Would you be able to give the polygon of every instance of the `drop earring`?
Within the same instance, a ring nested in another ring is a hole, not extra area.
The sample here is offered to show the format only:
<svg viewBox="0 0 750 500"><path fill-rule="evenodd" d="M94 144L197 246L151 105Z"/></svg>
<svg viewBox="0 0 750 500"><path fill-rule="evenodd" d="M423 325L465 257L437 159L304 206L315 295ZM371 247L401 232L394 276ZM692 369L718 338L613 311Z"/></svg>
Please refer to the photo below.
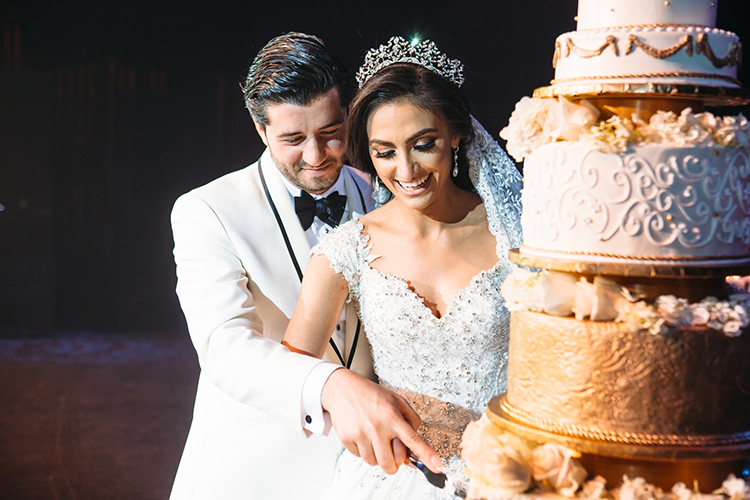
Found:
<svg viewBox="0 0 750 500"><path fill-rule="evenodd" d="M372 179L373 191L372 196L374 201L376 202L377 206L381 206L391 199L392 194L391 193L382 182L378 175L376 173Z"/></svg>
<svg viewBox="0 0 750 500"><path fill-rule="evenodd" d="M454 166L453 167L452 171L452 175L455 179L457 177L459 172L458 161L458 154L459 146L457 146L453 151Z"/></svg>

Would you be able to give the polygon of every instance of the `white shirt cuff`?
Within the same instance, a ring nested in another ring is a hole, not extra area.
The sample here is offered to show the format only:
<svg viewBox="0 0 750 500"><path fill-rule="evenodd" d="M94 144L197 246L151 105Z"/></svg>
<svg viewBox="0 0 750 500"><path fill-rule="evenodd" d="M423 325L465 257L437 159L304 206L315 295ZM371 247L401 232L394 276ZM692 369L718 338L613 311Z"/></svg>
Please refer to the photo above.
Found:
<svg viewBox="0 0 750 500"><path fill-rule="evenodd" d="M303 409L305 413L303 418L305 422L304 428L313 434L327 436L331 428L331 422L330 415L322 409L321 397L323 388L329 377L336 369L343 368L342 366L323 361L315 366L309 373L303 385L302 396Z"/></svg>

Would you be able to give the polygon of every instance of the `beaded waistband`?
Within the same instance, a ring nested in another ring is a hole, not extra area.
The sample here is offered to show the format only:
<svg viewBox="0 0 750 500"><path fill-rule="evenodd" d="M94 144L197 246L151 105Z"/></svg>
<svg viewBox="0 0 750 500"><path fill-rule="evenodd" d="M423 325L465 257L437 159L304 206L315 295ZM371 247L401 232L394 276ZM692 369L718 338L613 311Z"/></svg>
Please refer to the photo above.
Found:
<svg viewBox="0 0 750 500"><path fill-rule="evenodd" d="M396 387L381 379L380 384L405 399L411 407L422 419L418 431L423 438L441 457L446 462L452 454L460 457L460 445L463 432L466 426L471 422L480 418L480 413L422 394L403 388Z"/></svg>

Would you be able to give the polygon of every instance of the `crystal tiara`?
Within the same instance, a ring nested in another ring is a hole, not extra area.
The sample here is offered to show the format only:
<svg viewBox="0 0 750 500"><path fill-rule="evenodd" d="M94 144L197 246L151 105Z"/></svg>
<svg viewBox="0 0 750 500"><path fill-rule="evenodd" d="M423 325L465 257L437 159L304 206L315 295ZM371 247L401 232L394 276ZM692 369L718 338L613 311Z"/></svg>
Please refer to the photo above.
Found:
<svg viewBox="0 0 750 500"><path fill-rule="evenodd" d="M463 65L458 59L449 59L444 53L440 52L432 41L415 39L409 41L399 36L394 36L386 43L377 48L370 49L367 53L363 64L357 72L356 79L360 89L368 79L380 70L390 65L398 63L410 63L418 65L430 70L448 79L458 86L462 85L464 81L463 72Z"/></svg>

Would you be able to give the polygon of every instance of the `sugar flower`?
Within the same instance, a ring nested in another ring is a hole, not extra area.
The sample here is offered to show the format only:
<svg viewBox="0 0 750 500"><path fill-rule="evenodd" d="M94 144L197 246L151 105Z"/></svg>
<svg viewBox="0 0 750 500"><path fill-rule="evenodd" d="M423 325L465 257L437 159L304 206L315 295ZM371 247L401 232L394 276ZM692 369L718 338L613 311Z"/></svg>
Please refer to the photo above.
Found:
<svg viewBox="0 0 750 500"><path fill-rule="evenodd" d="M532 456L532 468L534 481L545 482L565 497L572 498L587 476L586 470L573 458L576 454L571 450L556 443L546 443L533 449Z"/></svg>
<svg viewBox="0 0 750 500"><path fill-rule="evenodd" d="M466 472L471 478L470 497L475 498L505 498L525 491L531 486L532 476L530 468L531 450L525 442L513 434L504 432L492 423L484 414L479 420L471 423L464 432L462 440L462 455L466 465Z"/></svg>
<svg viewBox="0 0 750 500"><path fill-rule="evenodd" d="M577 320L608 321L624 322L632 330L646 330L655 335L666 333L668 327L707 327L721 332L728 337L738 337L750 323L750 293L740 288L725 301L709 296L697 303L690 303L685 299L669 295L659 296L653 304L632 296L629 291L611 280L598 276L591 283L581 276L577 282L572 274L546 271L534 272L518 268L507 279L500 289L510 311L534 311L560 316L575 315Z"/></svg>
<svg viewBox="0 0 750 500"><path fill-rule="evenodd" d="M534 150L544 145L558 141L579 141L605 153L621 153L634 144L659 144L679 146L697 146L730 148L750 147L750 123L744 115L718 117L709 112L694 113L691 108L685 108L678 114L672 111L656 111L647 122L635 114L629 118L614 114L605 120L599 120L599 111L585 99L576 104L561 95L558 99L523 97L517 104L507 126L499 134L507 142L508 153L520 162Z"/></svg>

